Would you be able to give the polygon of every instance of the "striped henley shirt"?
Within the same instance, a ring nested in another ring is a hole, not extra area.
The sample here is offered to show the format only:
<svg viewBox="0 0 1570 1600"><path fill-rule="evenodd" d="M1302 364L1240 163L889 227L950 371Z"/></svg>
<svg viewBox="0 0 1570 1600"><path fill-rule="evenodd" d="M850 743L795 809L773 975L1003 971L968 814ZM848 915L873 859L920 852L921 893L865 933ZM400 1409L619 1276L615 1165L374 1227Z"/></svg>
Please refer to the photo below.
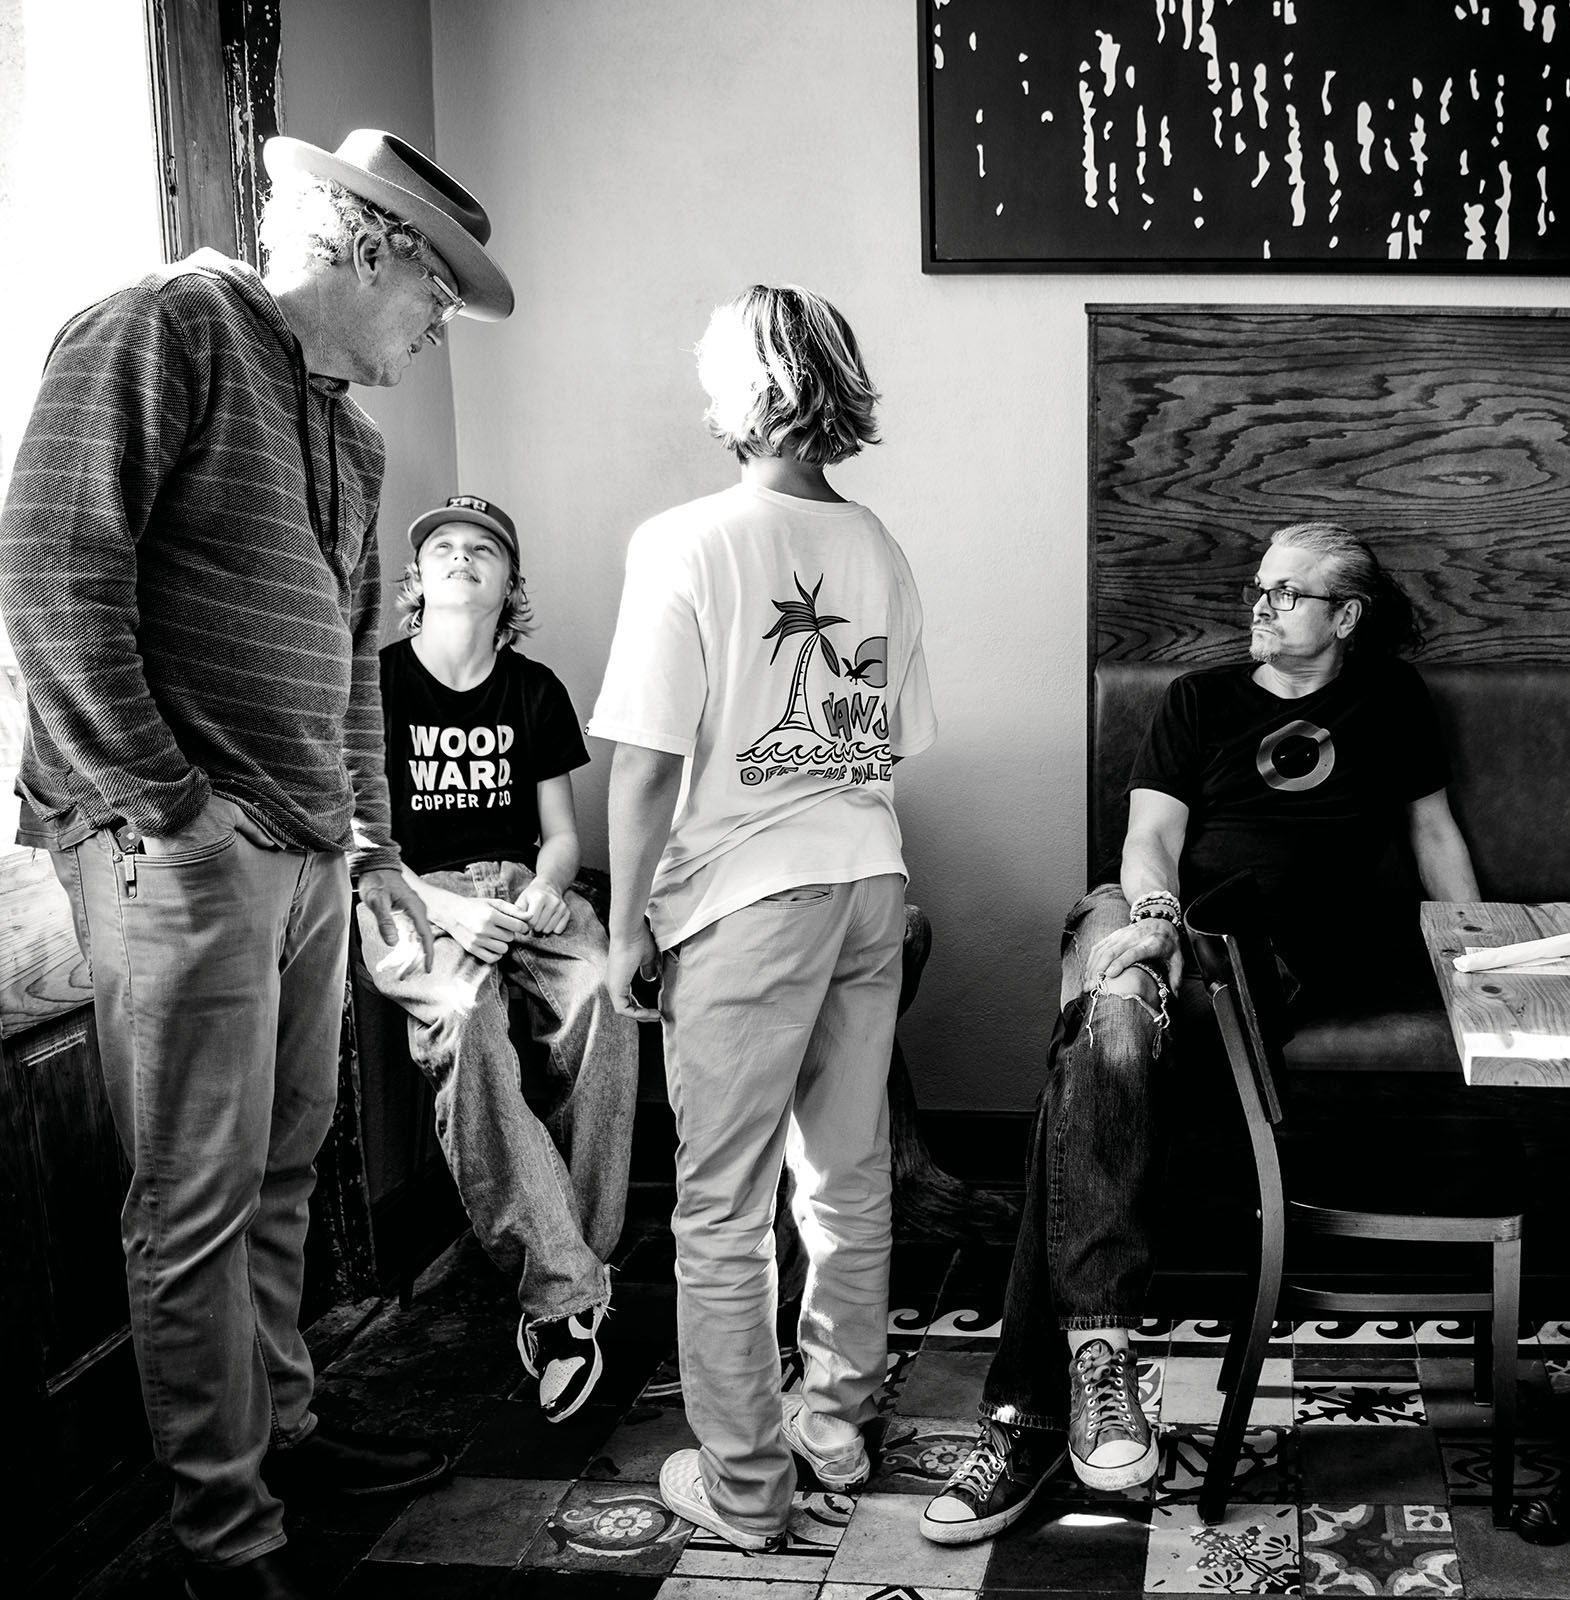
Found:
<svg viewBox="0 0 1570 1600"><path fill-rule="evenodd" d="M376 524L384 461L380 433L339 381L308 376L300 347L258 275L244 264L204 250L98 302L68 323L52 349L0 520L0 605L27 688L28 724L18 789L24 801L20 842L67 847L100 828L127 822L156 837L191 822L214 792L238 804L284 847L349 852L356 873L399 863L390 832L378 682L380 587Z"/></svg>

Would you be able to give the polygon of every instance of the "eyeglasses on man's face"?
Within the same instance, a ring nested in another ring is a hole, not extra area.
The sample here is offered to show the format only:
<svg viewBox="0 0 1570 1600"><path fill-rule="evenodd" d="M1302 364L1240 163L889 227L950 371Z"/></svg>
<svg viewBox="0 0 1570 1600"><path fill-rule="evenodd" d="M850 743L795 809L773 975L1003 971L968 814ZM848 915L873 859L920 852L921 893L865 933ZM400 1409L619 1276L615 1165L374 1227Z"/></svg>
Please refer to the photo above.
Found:
<svg viewBox="0 0 1570 1600"><path fill-rule="evenodd" d="M442 326L449 324L465 307L466 301L438 275L430 267L422 265L420 270L440 308L439 321Z"/></svg>
<svg viewBox="0 0 1570 1600"><path fill-rule="evenodd" d="M1319 600L1329 603L1335 603L1339 597L1326 594L1314 594L1298 590L1286 585L1278 585L1267 589L1252 580L1241 584L1241 599L1252 609L1261 598L1266 598L1274 612L1288 612L1293 610L1299 600L1308 599Z"/></svg>

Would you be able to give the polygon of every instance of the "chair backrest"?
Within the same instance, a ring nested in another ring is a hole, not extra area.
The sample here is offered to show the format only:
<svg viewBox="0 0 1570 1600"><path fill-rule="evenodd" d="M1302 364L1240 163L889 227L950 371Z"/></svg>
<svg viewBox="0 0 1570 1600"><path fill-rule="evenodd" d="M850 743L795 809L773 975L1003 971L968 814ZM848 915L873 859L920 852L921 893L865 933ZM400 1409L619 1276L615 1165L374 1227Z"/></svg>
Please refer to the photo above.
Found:
<svg viewBox="0 0 1570 1600"><path fill-rule="evenodd" d="M1251 1122L1256 1109L1273 1127L1284 1119L1280 1086L1283 1070L1282 1048L1289 1034L1286 996L1267 926L1262 896L1253 875L1243 871L1193 899L1184 917L1193 956L1209 989L1223 1033L1232 1062L1238 1088ZM1223 1008L1233 1013L1236 1039L1230 1037Z"/></svg>

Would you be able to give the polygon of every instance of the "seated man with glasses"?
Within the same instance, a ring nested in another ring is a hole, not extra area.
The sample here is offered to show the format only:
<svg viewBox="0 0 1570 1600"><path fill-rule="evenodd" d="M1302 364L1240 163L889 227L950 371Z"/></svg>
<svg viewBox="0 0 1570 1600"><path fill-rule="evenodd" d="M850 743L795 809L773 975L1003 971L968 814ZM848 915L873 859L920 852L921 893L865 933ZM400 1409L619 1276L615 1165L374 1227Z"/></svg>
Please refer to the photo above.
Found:
<svg viewBox="0 0 1570 1600"><path fill-rule="evenodd" d="M1386 984L1404 946L1426 969L1414 906L1376 884L1386 852L1406 834L1425 889L1435 899L1478 899L1471 860L1445 797L1450 770L1424 684L1396 654L1421 642L1410 602L1365 545L1337 525L1308 522L1276 531L1243 600L1251 609L1249 660L1176 678L1155 716L1129 778L1130 815L1118 881L1101 883L1072 909L1065 929L1060 1018L1038 1107L1024 1213L1005 1303L999 1348L983 1390L979 1441L923 1514L923 1534L939 1543L971 1543L1007 1528L1066 1454L1086 1485L1114 1491L1146 1482L1156 1470L1157 1446L1141 1407L1129 1340L1150 1275L1167 1094L1204 1092L1203 1039L1214 1036L1203 985L1185 977L1179 918L1183 902L1244 868L1253 872L1273 913L1272 936L1310 1008L1317 994L1342 1005L1362 974Z"/></svg>

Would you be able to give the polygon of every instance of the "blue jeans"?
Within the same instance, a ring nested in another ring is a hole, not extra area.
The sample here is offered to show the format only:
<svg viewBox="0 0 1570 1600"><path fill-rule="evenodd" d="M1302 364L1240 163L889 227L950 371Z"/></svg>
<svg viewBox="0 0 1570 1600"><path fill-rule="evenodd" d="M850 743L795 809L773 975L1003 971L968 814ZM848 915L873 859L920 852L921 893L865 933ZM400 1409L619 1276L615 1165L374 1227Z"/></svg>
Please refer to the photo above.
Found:
<svg viewBox="0 0 1570 1600"><path fill-rule="evenodd" d="M877 1393L886 1375L891 1196L887 1081L901 981L905 916L902 877L884 875L852 882L801 886L769 896L721 918L664 955L661 999L667 1080L678 1133L675 1235L680 1368L688 1419L699 1444L704 1487L715 1509L733 1526L770 1536L785 1529L794 1482L793 1460L782 1434L773 1221L781 1163L788 1161L796 1179L794 1210L809 1263L797 1334L804 1363L802 1392L812 1413L860 1427L875 1415Z"/></svg>
<svg viewBox="0 0 1570 1600"><path fill-rule="evenodd" d="M296 1443L314 1428L312 1365L297 1325L314 1158L328 1130L336 1099L349 896L344 856L263 848L242 834L180 856L128 853L105 831L54 857L92 972L99 1052L111 1113L134 1173L121 1216L132 1335L155 1454L174 1474L173 1530L198 1561L230 1566L283 1544L282 1507L260 1478L268 1445Z"/></svg>
<svg viewBox="0 0 1570 1600"><path fill-rule="evenodd" d="M468 954L449 934L437 933L432 971L377 971L387 949L368 910L358 911L363 954L377 988L407 1011L411 1056L434 1085L437 1135L476 1235L492 1260L518 1282L519 1307L531 1321L563 1318L609 1300L608 1260L623 1224L638 1073L637 1024L615 1014L603 982L608 938L586 901L569 892L570 925L558 935L523 937L494 965ZM532 998L537 1037L547 1046L552 1073L566 1091L544 1125L522 1096L519 1061L508 1031L508 986ZM465 870L429 873L423 881L471 897L515 900L534 877L526 865L479 861Z"/></svg>
<svg viewBox="0 0 1570 1600"><path fill-rule="evenodd" d="M980 1411L986 1417L1031 1427L1067 1427L1067 1346L1064 1330L1137 1325L1153 1264L1154 1211L1164 1155L1162 1101L1170 1086L1173 1049L1182 1041L1186 1065L1202 1053L1194 1038L1215 1037L1208 1000L1201 982L1185 976L1164 1017L1139 998L1085 992L1085 959L1098 940L1128 922L1128 904L1116 884L1095 888L1072 909L1065 928L1060 1015L1049 1050L1048 1075L1037 1102L1023 1213L1006 1295L999 1347L983 1389Z"/></svg>

